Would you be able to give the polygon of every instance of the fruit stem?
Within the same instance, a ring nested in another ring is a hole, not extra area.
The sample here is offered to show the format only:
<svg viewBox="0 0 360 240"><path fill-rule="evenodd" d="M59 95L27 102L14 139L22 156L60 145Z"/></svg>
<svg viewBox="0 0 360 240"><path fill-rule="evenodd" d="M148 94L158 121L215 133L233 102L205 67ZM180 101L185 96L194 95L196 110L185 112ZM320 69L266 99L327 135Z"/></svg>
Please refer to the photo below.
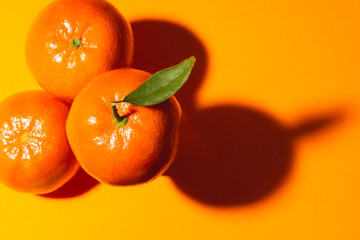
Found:
<svg viewBox="0 0 360 240"><path fill-rule="evenodd" d="M76 49L77 49L82 45L80 36L79 38L76 38L71 41L71 47L75 48Z"/></svg>
<svg viewBox="0 0 360 240"><path fill-rule="evenodd" d="M128 117L124 116L120 116L118 113L118 110L116 106L116 103L122 102L123 101L119 101L115 102L111 102L110 104L112 108L114 117L113 121L119 128L125 126L128 120Z"/></svg>

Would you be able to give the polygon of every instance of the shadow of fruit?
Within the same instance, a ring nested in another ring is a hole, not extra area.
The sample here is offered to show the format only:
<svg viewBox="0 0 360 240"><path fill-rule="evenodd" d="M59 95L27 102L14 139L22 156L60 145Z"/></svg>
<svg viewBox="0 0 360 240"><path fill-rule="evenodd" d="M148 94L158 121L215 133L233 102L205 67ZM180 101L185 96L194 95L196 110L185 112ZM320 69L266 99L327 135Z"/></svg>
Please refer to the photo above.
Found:
<svg viewBox="0 0 360 240"><path fill-rule="evenodd" d="M294 149L297 139L304 135L309 135L327 128L338 120L339 116L335 114L329 114L311 119L293 128L287 127L269 115L259 110L241 106L229 105L223 105L197 111L188 117L184 127L181 147L177 158L167 173L175 183L177 187L193 198L207 204L221 206L228 206L253 203L268 196L284 183L291 170L294 154Z"/></svg>
<svg viewBox="0 0 360 240"><path fill-rule="evenodd" d="M219 105L204 109L197 107L197 93L204 81L208 65L208 53L204 44L194 32L180 24L173 22L149 19L142 19L131 23L133 29L135 46L134 59L134 67L153 72L176 63L180 60L192 55L196 56L197 60L192 73L188 81L176 95L182 107L184 115L184 121L178 156L170 168L165 174L170 177L181 191L199 202L213 206L233 206L253 203L265 198L278 189L284 182L291 171L296 141L305 135L309 135L326 129L338 121L342 114L335 113L326 113L322 115L313 117L292 127L285 125L269 114L262 110L238 105Z"/></svg>

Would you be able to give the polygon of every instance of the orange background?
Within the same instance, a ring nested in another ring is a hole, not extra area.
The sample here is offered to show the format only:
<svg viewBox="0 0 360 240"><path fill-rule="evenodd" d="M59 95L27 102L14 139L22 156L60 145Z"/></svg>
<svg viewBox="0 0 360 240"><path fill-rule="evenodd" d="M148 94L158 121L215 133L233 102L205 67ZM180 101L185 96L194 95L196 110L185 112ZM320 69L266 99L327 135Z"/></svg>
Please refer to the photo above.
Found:
<svg viewBox="0 0 360 240"><path fill-rule="evenodd" d="M266 1L168 1L162 0L134 1L112 1L134 27L136 50L134 66L151 72L170 66L191 55L197 56L196 66L191 77L178 96L185 112L184 133L178 158L166 175L150 183L136 187L116 188L99 184L82 172L60 190L45 196L22 194L0 185L0 239L262 239L360 239L360 149L358 145L360 141L360 67L360 29L359 1L342 0ZM0 8L0 58L1 76L0 99L4 98L16 92L39 88L26 66L24 52L27 30L36 14L51 1L41 0L3 1Z"/></svg>

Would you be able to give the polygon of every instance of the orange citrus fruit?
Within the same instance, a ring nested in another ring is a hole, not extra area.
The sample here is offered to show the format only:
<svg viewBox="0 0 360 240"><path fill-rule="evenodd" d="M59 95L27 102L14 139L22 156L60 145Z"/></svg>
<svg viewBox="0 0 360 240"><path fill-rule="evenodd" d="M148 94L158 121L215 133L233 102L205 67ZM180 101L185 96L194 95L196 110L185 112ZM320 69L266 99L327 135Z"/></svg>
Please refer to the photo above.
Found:
<svg viewBox="0 0 360 240"><path fill-rule="evenodd" d="M148 72L129 68L124 68L107 72L98 76L79 92L74 101L68 117L66 129L70 144L78 161L85 171L101 182L113 185L132 185L146 182L155 178L165 172L175 157L178 144L182 112L179 104L174 96L159 104L147 107L134 105L127 103L116 103L117 113L121 116L127 116L127 122L120 124L113 115L111 101L117 101L121 100L151 76Z"/></svg>
<svg viewBox="0 0 360 240"><path fill-rule="evenodd" d="M29 91L15 94L4 100L0 105L0 181L9 187L22 192L34 193L38 194L51 192L57 189L70 179L78 170L79 166L72 152L67 139L66 132L66 121L71 104L42 91Z"/></svg>
<svg viewBox="0 0 360 240"><path fill-rule="evenodd" d="M132 59L133 49L133 37L130 25L124 17L119 13L115 7L106 1L102 0L56 0L43 9L36 18L30 27L26 44L26 57L29 68L31 72L40 85L47 91L61 98L68 100L73 100L77 93L95 76L106 71L122 67L126 67L130 65Z"/></svg>

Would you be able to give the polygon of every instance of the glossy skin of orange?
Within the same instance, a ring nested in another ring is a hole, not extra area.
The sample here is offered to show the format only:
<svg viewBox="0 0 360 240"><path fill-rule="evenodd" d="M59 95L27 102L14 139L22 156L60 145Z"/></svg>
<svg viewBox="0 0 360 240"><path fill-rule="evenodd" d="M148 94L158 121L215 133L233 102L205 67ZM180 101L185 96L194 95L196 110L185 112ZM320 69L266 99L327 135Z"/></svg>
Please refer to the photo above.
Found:
<svg viewBox="0 0 360 240"><path fill-rule="evenodd" d="M47 193L55 190L61 186L71 178L78 170L79 166L72 152L67 140L65 127L68 114L70 108L70 104L43 91L31 91L14 94L0 103L0 181L9 187L18 191L38 194Z"/></svg>
<svg viewBox="0 0 360 240"><path fill-rule="evenodd" d="M174 159L177 150L182 113L179 103L174 97L154 106L144 107L135 106L127 103L117 103L118 115L129 117L125 126L119 127L113 122L114 118L110 102L122 100L128 94L134 90L150 76L148 72L127 68L123 68L102 74L89 83L76 97L70 111L67 123L67 133L70 144L78 161L85 171L101 182L113 185L132 185L147 182L164 173Z"/></svg>
<svg viewBox="0 0 360 240"><path fill-rule="evenodd" d="M47 91L61 98L68 100L73 100L77 93L92 79L97 75L106 71L122 67L128 67L131 63L133 51L133 37L130 25L124 17L119 13L115 7L106 1L102 0L56 0L42 10L33 22L29 30L28 37L26 43L26 57L29 68L31 72L40 85ZM77 48L72 44L74 39L78 39Z"/></svg>

